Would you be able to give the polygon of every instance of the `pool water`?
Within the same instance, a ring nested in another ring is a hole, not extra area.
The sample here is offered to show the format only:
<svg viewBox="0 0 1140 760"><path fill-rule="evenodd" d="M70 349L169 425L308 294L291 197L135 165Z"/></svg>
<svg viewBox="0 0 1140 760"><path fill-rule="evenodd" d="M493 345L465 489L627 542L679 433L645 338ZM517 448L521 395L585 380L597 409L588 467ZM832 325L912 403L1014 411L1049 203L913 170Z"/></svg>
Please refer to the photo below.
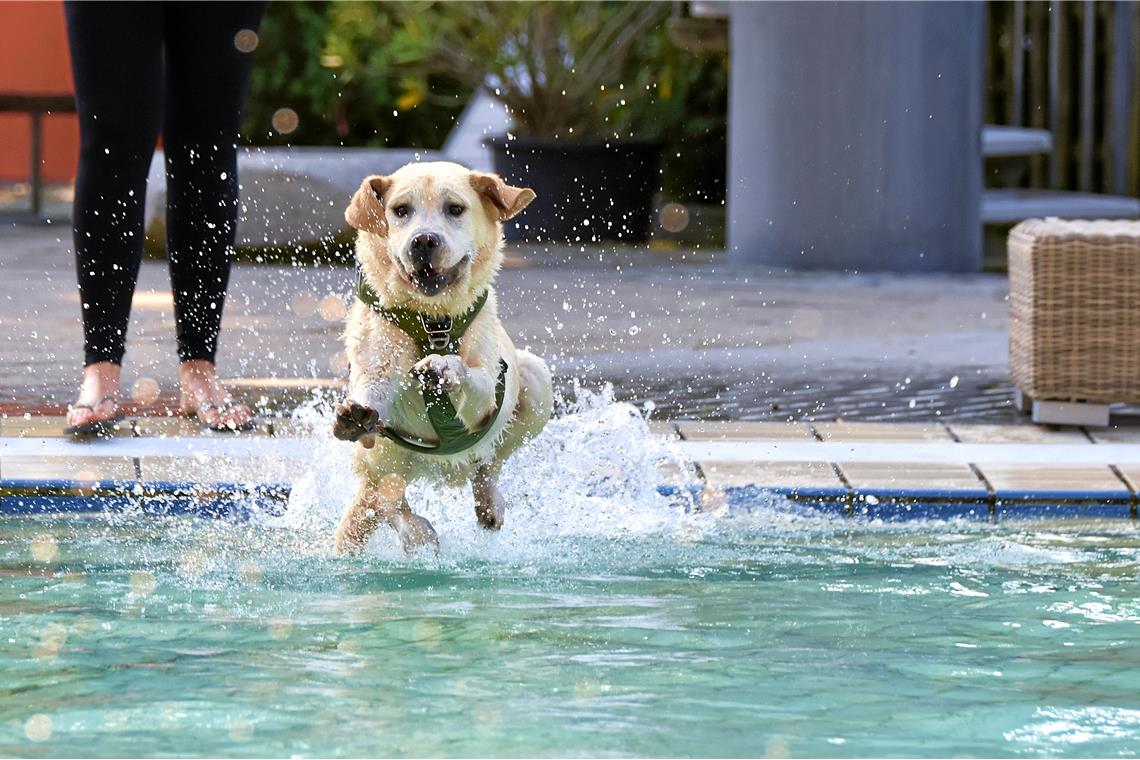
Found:
<svg viewBox="0 0 1140 760"><path fill-rule="evenodd" d="M378 534L363 557L342 560L329 554L329 531L351 487L341 447L315 443L312 471L298 482L286 515L241 522L133 515L4 518L0 529L0 754L27 756L359 756L515 756L646 755L681 756L1134 756L1140 753L1140 536L1132 522L924 522L885 524L814 514L776 498L699 510L682 495L662 496L655 487L663 444L646 438L640 418L611 405L578 417L522 453L502 486L511 504L505 529L495 536L476 529L469 495L419 487L411 501L437 525L441 556L403 558L392 535Z"/></svg>
<svg viewBox="0 0 1140 760"><path fill-rule="evenodd" d="M1015 755L1132 756L1140 752L1139 539L1121 523L1002 526L922 523L898 528L798 517L760 508L687 533L618 538L560 537L518 561L488 553L451 560L333 559L311 553L288 529L176 519L9 519L0 524L0 755L288 755L681 755L766 756Z"/></svg>

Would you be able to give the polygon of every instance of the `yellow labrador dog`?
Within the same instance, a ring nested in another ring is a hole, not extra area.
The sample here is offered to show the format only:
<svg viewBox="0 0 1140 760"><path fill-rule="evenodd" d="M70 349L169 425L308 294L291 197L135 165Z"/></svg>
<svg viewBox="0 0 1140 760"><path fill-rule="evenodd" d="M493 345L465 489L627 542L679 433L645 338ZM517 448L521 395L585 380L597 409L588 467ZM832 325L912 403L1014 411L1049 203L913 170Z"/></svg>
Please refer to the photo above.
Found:
<svg viewBox="0 0 1140 760"><path fill-rule="evenodd" d="M406 482L427 476L454 485L472 483L478 523L495 531L503 524L504 507L495 482L504 461L526 440L542 430L552 411L551 373L540 358L514 347L498 318L493 282L503 259L502 222L520 213L535 197L533 190L509 186L496 175L476 172L450 162L408 164L390 176L367 176L346 209L346 221L357 230L356 251L360 271L355 302L349 312L344 339L350 366L350 397L337 406L333 432L338 439L356 442L354 460L360 487L336 531L334 548L337 553L357 553L381 523L393 527L407 553L421 546L439 547L435 531L428 521L412 512L403 494Z"/></svg>

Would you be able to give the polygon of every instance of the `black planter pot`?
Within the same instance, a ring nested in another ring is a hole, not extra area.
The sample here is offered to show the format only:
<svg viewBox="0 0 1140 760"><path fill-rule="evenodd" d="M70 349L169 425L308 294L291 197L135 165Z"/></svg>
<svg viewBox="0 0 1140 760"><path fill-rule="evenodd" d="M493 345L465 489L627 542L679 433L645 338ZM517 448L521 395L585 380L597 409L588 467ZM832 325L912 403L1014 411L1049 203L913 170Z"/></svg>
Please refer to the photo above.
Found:
<svg viewBox="0 0 1140 760"><path fill-rule="evenodd" d="M641 141L579 142L556 140L494 138L487 141L493 147L495 171L509 182L533 188L537 197L520 216L504 225L505 236L511 240L573 242L600 240L644 241L648 238L653 217L652 200L660 185L660 144Z"/></svg>

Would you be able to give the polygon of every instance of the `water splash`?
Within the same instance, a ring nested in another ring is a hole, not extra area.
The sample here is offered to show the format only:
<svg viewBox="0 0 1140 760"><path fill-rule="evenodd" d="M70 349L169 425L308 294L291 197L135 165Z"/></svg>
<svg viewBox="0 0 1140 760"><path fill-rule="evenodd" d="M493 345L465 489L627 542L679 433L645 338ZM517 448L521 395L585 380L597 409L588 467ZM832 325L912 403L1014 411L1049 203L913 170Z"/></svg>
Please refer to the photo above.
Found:
<svg viewBox="0 0 1140 760"><path fill-rule="evenodd" d="M644 416L632 404L615 402L609 386L597 393L576 387L574 397L534 440L515 453L502 472L498 486L508 505L506 523L499 533L488 533L476 527L473 498L469 489L446 488L426 480L409 484L408 499L415 511L430 520L438 531L443 552L452 558L532 558L549 552L552 544L579 539L628 539L667 534L701 521L693 512L692 488L699 485L692 468L672 441L652 433ZM302 528L330 536L354 492L356 479L350 467L351 447L329 437L333 407L327 398L315 398L295 410L294 421L311 435L313 450L308 471L294 483L286 515L275 522L283 527ZM399 556L397 541L389 531L380 530L369 544L369 555ZM665 468L678 475L678 488L666 495L659 490Z"/></svg>

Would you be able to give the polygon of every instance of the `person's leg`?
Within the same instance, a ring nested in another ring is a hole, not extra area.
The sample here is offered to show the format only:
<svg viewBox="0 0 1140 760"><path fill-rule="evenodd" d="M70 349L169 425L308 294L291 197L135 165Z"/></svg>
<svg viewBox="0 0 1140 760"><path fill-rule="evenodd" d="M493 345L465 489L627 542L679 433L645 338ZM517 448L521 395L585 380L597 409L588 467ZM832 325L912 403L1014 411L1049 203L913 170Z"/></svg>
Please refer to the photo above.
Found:
<svg viewBox="0 0 1140 760"><path fill-rule="evenodd" d="M215 373L215 355L229 276L237 216L238 194L236 153L241 114L253 55L237 49L234 37L243 30L257 30L263 8L263 2L190 2L168 4L166 23L166 109L163 129L168 189L167 244L174 295L184 412L197 411L210 426L241 426L249 422L252 413L244 406L231 404Z"/></svg>
<svg viewBox="0 0 1140 760"><path fill-rule="evenodd" d="M80 150L73 215L73 230L85 347L83 384L76 404L68 414L69 425L80 425L111 417L115 412L114 404L100 401L117 393L131 304L142 252L146 179L160 124L162 89L162 12L158 3L109 2L101 3L66 2L65 10L80 129Z"/></svg>

